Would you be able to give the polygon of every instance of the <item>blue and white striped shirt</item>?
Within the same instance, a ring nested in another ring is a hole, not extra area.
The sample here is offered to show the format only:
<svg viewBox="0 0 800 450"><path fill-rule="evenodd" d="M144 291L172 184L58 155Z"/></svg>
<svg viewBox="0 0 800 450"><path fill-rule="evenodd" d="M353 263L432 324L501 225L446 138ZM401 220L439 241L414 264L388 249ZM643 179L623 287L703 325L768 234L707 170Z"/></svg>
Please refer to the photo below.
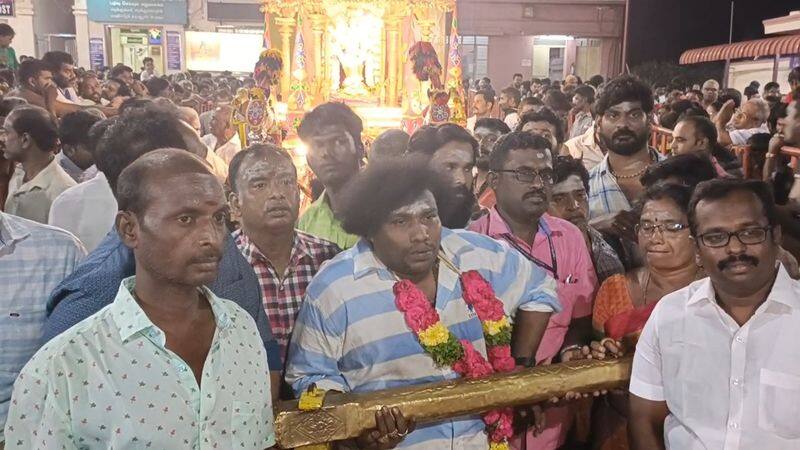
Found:
<svg viewBox="0 0 800 450"><path fill-rule="evenodd" d="M82 244L71 234L63 230L38 223L23 218L0 212L0 350L0 427L0 442L3 442L3 429L6 419L14 381L22 368L39 348L42 343L43 326L46 318L46 305L49 294L62 279L69 275L77 264L86 254Z"/></svg>
<svg viewBox="0 0 800 450"><path fill-rule="evenodd" d="M403 315L396 307L392 289L397 279L378 259L363 238L357 245L327 262L307 288L306 297L297 320L290 348L286 379L298 394L315 382L319 388L351 392L364 392L453 379L459 377L453 370L436 366L406 324ZM470 231L443 229L440 247L446 256L460 271L477 270L493 286L498 297L505 305L506 313L513 317L517 309L548 312L560 310L554 280L548 275L506 244ZM398 446L405 449L486 449L488 445L483 423L477 415L420 426ZM440 264L436 304L442 322L460 339L468 339L484 357L486 353L481 322L462 299L458 274Z"/></svg>

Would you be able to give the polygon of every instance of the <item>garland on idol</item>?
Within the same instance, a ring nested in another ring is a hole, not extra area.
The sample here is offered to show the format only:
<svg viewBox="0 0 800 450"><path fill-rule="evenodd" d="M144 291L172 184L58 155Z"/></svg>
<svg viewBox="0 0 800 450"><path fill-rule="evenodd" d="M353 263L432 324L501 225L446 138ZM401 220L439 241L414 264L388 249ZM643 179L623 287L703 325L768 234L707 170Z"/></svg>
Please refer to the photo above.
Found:
<svg viewBox="0 0 800 450"><path fill-rule="evenodd" d="M498 372L511 372L515 367L515 362L511 355L511 324L505 313L503 304L496 296L490 284L475 270L461 273L459 277L465 302L472 307L481 323L487 348L488 361L478 352L469 340L460 340L443 325L435 308L420 289L409 280L400 280L393 285L396 306L404 315L406 323L414 333L425 350L438 366L447 366L463 377L470 378L479 378ZM508 440L512 437L513 408L501 408L484 413L483 417L490 445L490 450L509 450ZM440 254L440 259L458 274L460 272Z"/></svg>

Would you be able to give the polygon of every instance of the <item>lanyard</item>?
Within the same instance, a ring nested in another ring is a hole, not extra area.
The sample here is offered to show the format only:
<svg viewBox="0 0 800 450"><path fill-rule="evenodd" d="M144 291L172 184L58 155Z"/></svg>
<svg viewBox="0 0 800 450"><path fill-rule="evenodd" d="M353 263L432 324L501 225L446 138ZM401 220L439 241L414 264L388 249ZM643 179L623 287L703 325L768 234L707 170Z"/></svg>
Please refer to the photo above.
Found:
<svg viewBox="0 0 800 450"><path fill-rule="evenodd" d="M501 235L508 243L522 254L533 263L551 273L556 281L560 280L557 272L558 268L555 250L550 234L545 234L549 247L552 265L549 265L532 255L525 249L517 243L515 238L512 234L509 233Z"/></svg>

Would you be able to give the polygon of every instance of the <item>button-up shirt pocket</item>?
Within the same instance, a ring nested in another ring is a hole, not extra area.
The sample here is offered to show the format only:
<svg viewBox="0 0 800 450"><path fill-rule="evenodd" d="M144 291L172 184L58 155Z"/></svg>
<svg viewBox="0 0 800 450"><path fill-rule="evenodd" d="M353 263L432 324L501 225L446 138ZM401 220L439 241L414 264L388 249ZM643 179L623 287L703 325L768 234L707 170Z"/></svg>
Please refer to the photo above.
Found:
<svg viewBox="0 0 800 450"><path fill-rule="evenodd" d="M781 437L789 439L800 439L800 398L800 376L762 368L760 372L758 414L759 427L766 431L776 434Z"/></svg>
<svg viewBox="0 0 800 450"><path fill-rule="evenodd" d="M232 448L238 449L255 450L262 450L271 445L272 423L271 413L265 402L248 402L234 401L231 421L232 439Z"/></svg>

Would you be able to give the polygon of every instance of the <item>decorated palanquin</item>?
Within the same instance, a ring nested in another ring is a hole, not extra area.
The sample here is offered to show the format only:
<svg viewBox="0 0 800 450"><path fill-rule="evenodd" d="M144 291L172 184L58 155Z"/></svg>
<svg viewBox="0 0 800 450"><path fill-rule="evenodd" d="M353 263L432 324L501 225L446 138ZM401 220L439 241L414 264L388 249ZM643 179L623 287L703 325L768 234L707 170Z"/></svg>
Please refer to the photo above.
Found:
<svg viewBox="0 0 800 450"><path fill-rule="evenodd" d="M460 89L461 73L454 0L265 0L264 6L267 41L275 42L273 49L283 60L283 68L272 86L270 98L275 109L283 105L287 113L282 127L288 135L288 146L292 146L292 137L302 115L315 106L327 101L342 101L351 106L364 120L365 134L373 138L387 128L402 128L411 133L425 123L465 122L463 111L463 93ZM450 42L444 33L450 20Z"/></svg>

